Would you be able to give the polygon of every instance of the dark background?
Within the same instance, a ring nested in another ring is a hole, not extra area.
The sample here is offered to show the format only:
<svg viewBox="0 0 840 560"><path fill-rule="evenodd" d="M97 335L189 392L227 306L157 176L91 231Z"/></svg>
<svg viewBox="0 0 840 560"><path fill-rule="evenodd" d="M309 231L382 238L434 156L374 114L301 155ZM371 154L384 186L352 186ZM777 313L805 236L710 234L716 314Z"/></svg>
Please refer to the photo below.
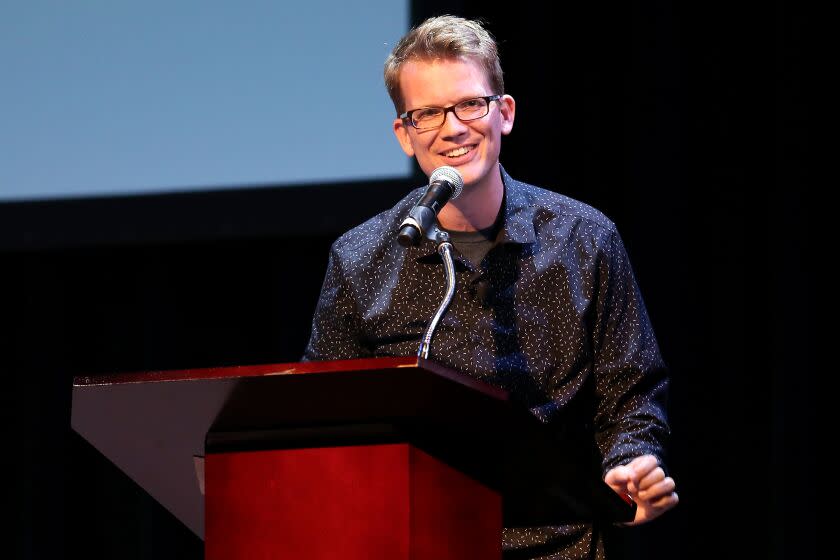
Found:
<svg viewBox="0 0 840 560"><path fill-rule="evenodd" d="M414 2L413 21L441 12L483 17L499 40L507 91L518 100L515 130L504 142L501 160L513 177L559 191L600 208L617 223L627 246L673 379L671 470L678 483L681 505L653 523L627 531L629 558L780 558L814 556L814 491L811 293L814 257L806 249L806 203L809 199L805 40L808 30L805 14L791 2L698 4L663 1L620 3L558 3L551 15L537 4L495 8L484 2ZM305 344L331 241L342 231L390 205L425 180L419 173L414 181L267 189L124 199L0 205L0 316L2 320L2 506L7 520L0 556L7 558L202 558L203 543L70 429L71 383L75 375L298 361ZM338 126L324 134L343 134L352 143L352 131Z"/></svg>

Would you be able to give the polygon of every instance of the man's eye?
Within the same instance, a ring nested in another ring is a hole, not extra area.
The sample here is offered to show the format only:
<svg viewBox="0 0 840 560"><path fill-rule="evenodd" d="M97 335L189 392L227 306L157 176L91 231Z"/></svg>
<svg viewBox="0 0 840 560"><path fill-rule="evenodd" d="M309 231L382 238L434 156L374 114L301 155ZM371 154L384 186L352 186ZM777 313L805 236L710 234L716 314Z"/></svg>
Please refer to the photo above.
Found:
<svg viewBox="0 0 840 560"><path fill-rule="evenodd" d="M441 114L441 109L431 108L416 111L414 114L414 119L419 121L437 118Z"/></svg>

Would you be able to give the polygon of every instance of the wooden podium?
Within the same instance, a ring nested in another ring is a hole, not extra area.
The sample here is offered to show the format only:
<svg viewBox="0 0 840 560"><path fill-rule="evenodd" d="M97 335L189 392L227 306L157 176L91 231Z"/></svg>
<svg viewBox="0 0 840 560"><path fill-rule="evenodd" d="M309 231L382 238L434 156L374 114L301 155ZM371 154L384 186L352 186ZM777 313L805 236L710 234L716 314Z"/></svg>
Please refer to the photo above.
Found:
<svg viewBox="0 0 840 560"><path fill-rule="evenodd" d="M74 379L71 427L205 541L205 559L288 559L484 560L501 557L501 530L503 526L533 526L580 521L625 521L633 519L634 508L605 485L589 458L512 401L504 391L418 357L402 357L151 372Z"/></svg>

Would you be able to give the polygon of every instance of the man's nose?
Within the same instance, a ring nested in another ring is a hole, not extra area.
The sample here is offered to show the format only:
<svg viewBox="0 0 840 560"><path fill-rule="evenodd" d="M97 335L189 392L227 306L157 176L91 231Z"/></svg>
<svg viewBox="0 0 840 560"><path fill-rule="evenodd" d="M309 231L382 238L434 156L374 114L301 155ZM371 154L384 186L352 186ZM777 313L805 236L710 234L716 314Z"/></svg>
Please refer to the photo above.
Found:
<svg viewBox="0 0 840 560"><path fill-rule="evenodd" d="M453 111L449 111L444 114L445 120L441 127L441 132L448 136L462 134L467 128L466 124L459 119L458 118Z"/></svg>

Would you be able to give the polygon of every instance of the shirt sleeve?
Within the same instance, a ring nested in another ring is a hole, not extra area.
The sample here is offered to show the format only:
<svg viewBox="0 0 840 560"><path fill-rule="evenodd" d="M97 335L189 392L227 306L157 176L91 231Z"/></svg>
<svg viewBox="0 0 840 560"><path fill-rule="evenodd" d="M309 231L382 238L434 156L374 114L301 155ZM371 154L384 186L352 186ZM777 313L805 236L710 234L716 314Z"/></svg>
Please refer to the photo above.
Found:
<svg viewBox="0 0 840 560"><path fill-rule="evenodd" d="M663 359L625 248L619 234L613 231L599 260L597 285L598 295L593 333L593 344L595 351L594 369L598 401L595 419L596 440L602 455L604 471L625 463L640 455L651 454L659 458L661 464L665 469L664 444L670 432L666 414L666 405L668 386L668 372Z"/></svg>
<svg viewBox="0 0 840 560"><path fill-rule="evenodd" d="M302 361L311 361L347 359L366 357L371 354L363 345L359 319L351 284L341 265L340 256L334 245L330 251L327 270L313 318L310 338L305 350Z"/></svg>

